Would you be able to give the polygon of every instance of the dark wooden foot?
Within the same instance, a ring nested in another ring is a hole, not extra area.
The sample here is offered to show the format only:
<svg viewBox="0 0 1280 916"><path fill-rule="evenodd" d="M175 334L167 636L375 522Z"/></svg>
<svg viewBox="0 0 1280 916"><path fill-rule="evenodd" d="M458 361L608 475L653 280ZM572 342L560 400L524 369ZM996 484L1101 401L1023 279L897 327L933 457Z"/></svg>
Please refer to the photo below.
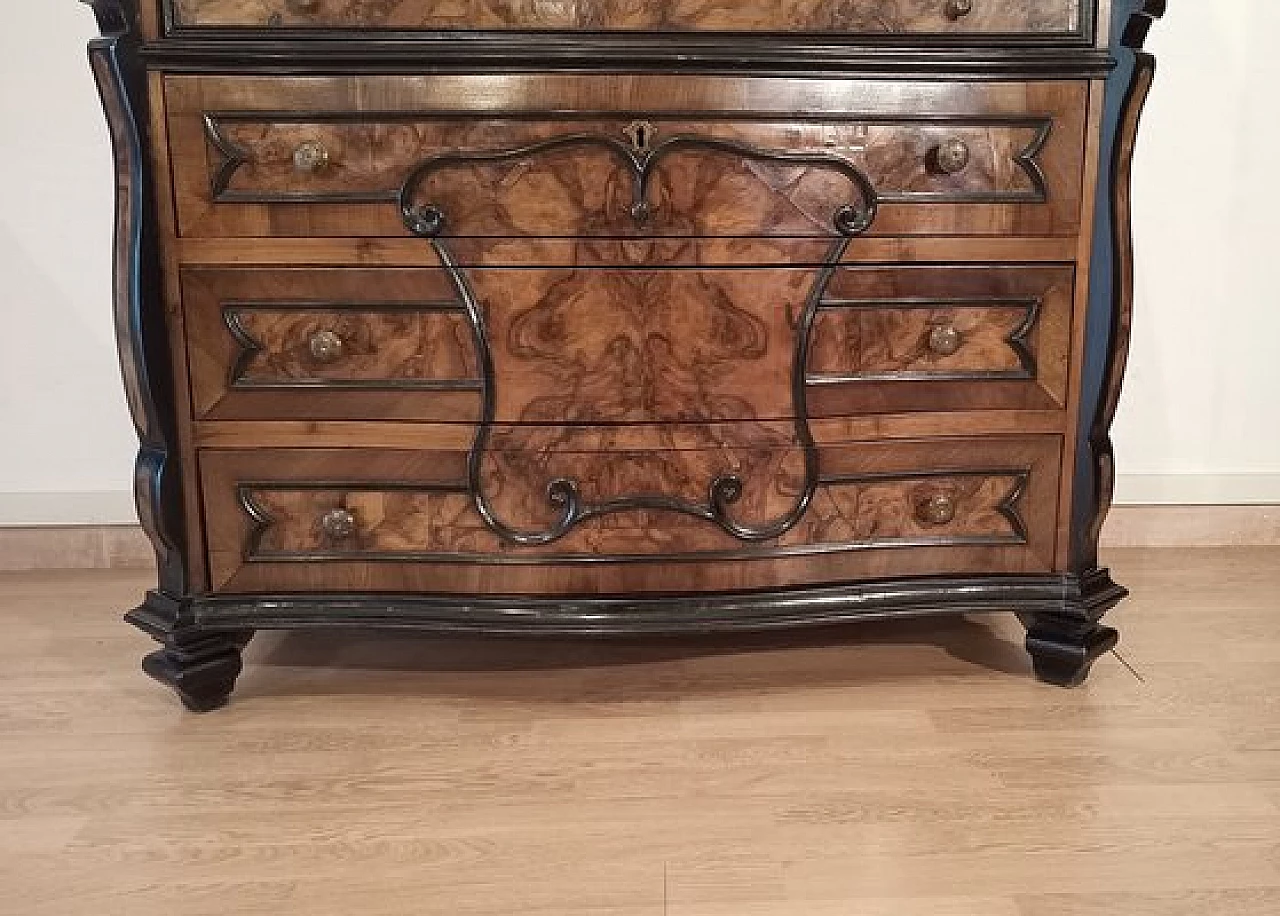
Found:
<svg viewBox="0 0 1280 916"><path fill-rule="evenodd" d="M242 669L241 652L252 636L252 631L207 631L194 626L184 602L158 592L150 592L143 604L127 615L126 619L159 641L164 647L144 657L142 668L148 675L173 689L186 707L192 711L205 712L224 706Z"/></svg>
<svg viewBox="0 0 1280 916"><path fill-rule="evenodd" d="M146 656L143 661L143 670L154 679L173 688L185 706L194 712L205 712L224 706L234 688L235 681L242 669L240 640L226 634L205 634L167 643L165 647Z"/></svg>
<svg viewBox="0 0 1280 916"><path fill-rule="evenodd" d="M1027 629L1026 648L1032 658L1035 674L1041 681L1061 687L1079 687L1085 682L1095 661L1118 645L1119 635L1117 631L1098 622L1103 615L1127 596L1127 591L1112 580L1107 569L1094 569L1082 575L1069 577L1062 611L1026 614L1021 618Z"/></svg>
<svg viewBox="0 0 1280 916"><path fill-rule="evenodd" d="M1115 629L1100 625L1092 621L1047 614L1034 615L1029 625L1026 646L1032 658L1036 676L1042 681L1061 687L1079 687L1085 682L1094 662L1118 644L1120 636Z"/></svg>

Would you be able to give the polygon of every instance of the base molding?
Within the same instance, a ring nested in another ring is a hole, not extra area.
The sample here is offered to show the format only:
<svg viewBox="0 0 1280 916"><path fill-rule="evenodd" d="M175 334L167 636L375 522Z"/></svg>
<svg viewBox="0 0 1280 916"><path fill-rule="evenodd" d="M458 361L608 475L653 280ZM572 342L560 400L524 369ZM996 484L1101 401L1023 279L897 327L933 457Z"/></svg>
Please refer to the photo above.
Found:
<svg viewBox="0 0 1280 916"><path fill-rule="evenodd" d="M1092 624L1128 594L1104 569L1084 575L946 576L888 580L768 591L671 596L577 597L426 595L271 595L195 597L186 607L192 627L206 631L346 627L423 630L428 632L567 637L673 635L839 625L861 621L950 614L1016 612L1026 615L1054 615Z"/></svg>
<svg viewBox="0 0 1280 916"><path fill-rule="evenodd" d="M1061 687L1082 685L1094 661L1115 646L1119 634L1097 621L1128 594L1103 569L1080 574L924 577L733 593L694 593L679 595L474 597L469 595L375 594L334 595L314 594L176 597L153 591L125 618L162 644L143 660L144 672L173 689L187 708L201 713L226 704L242 666L241 650L257 630L339 628L410 630L447 635L485 635L509 637L608 638L681 636L831 626L897 618L976 613L1015 612L1028 628L1027 648L1039 679Z"/></svg>

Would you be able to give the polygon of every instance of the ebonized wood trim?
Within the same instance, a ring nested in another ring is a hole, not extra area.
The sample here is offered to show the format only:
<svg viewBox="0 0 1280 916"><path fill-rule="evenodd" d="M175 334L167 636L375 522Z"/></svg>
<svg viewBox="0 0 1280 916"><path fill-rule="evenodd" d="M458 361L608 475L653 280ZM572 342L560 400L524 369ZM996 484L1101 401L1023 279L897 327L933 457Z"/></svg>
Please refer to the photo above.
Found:
<svg viewBox="0 0 1280 916"><path fill-rule="evenodd" d="M860 39L856 44L818 40L741 38L737 36L691 38L575 35L571 41L563 36L465 34L370 38L363 32L358 39L285 38L255 39L240 37L171 38L146 45L140 52L145 63L173 72L323 75L386 73L478 73L546 71L608 73L660 72L759 76L807 74L989 80L1032 79L1087 79L1104 77L1115 65L1114 57L1083 42L1077 47L1012 44L1006 47L882 47Z"/></svg>
<svg viewBox="0 0 1280 916"><path fill-rule="evenodd" d="M382 629L414 629L440 633L481 633L514 636L590 637L688 634L831 625L914 616L1019 611L1030 614L1064 614L1074 618L1097 618L1125 595L1104 570L1086 576L1062 575L916 578L759 592L650 597L543 598L524 596L485 598L433 595L277 595L242 597L201 597L193 600L193 614L200 625L213 629L285 629L299 627L370 627Z"/></svg>
<svg viewBox="0 0 1280 916"><path fill-rule="evenodd" d="M137 58L136 11L134 0L82 0L92 7L104 36L89 42L88 57L99 91L111 138L116 180L113 286L113 307L120 363L128 405L140 443L135 469L134 490L139 519L156 551L160 592L179 597L190 588L186 564L181 471L177 464L176 404L162 291L154 192L147 144L147 93L145 73Z"/></svg>
<svg viewBox="0 0 1280 916"><path fill-rule="evenodd" d="M1091 267L1080 425L1073 496L1072 567L1083 570L1097 567L1099 536L1113 498L1115 467L1110 431L1115 417L1128 353L1133 304L1134 276L1130 190L1131 167L1141 113L1155 73L1155 57L1141 50L1151 25L1166 12L1166 0L1117 0L1113 12L1113 32L1120 65L1106 83L1104 132L1100 152L1104 166L1097 186L1098 203L1094 231L1094 256Z"/></svg>

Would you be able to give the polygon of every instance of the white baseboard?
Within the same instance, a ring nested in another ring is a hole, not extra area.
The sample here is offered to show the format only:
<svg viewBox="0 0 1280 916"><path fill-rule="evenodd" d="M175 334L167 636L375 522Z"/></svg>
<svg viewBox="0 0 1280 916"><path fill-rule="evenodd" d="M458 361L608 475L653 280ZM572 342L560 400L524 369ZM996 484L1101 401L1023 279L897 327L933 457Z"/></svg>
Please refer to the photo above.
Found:
<svg viewBox="0 0 1280 916"><path fill-rule="evenodd" d="M138 521L132 492L127 490L112 491L62 492L0 492L0 527L87 526L137 525Z"/></svg>
<svg viewBox="0 0 1280 916"><path fill-rule="evenodd" d="M1122 474L1117 478L1116 506L1280 505L1280 474L1257 473L1253 474ZM132 492L120 490L79 492L0 492L0 527L82 526L136 525L137 519Z"/></svg>
<svg viewBox="0 0 1280 916"><path fill-rule="evenodd" d="M1116 485L1116 505L1174 506L1229 505L1280 505L1280 473L1242 473L1234 474L1118 474Z"/></svg>

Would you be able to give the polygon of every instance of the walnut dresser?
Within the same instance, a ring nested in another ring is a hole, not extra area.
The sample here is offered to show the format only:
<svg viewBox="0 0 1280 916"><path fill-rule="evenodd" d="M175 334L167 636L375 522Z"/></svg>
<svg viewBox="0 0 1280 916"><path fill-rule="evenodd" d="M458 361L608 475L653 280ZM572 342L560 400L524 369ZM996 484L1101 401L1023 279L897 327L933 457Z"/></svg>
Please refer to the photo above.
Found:
<svg viewBox="0 0 1280 916"><path fill-rule="evenodd" d="M1098 563L1097 542L1112 490L1111 426L1127 349L1132 283L1128 186L1133 144L1154 61L1140 47L1164 0L90 0L103 30L89 50L113 138L118 179L114 308L126 385L142 445L135 478L140 517L157 550L160 583L127 618L163 644L143 665L197 711L227 700L255 629L350 627L571 636L758 630L911 615L1017 612L1040 679L1075 686L1118 636L1098 620L1126 594Z"/></svg>

